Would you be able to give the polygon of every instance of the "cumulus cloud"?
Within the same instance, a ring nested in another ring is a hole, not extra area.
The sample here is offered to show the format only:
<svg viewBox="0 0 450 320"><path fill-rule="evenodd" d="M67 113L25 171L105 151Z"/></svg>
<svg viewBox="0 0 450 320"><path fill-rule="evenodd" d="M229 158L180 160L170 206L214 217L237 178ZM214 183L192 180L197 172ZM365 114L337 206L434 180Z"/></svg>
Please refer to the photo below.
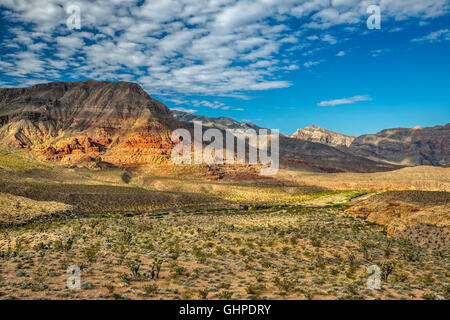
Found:
<svg viewBox="0 0 450 320"><path fill-rule="evenodd" d="M67 14L65 8L67 0L2 0L0 6L2 17L11 27L2 33L2 44L3 52L0 65L3 82L24 84L41 80L51 81L66 78L80 79L84 78L135 81L139 83L150 93L169 95L174 98L184 94L194 94L206 96L224 96L246 98L249 92L289 87L292 83L282 78L285 74L298 69L298 61L294 61L296 56L313 55L324 47L342 42L342 37L330 28L342 25L348 27L360 23L364 24L367 17L366 8L374 2L370 0L138 0L78 0L73 2L81 8L81 30L69 30L66 25ZM449 5L447 0L383 0L380 4L385 19L403 20L411 17L423 20L447 14ZM309 68L323 61L312 56L303 66ZM448 39L448 34L429 35L436 39Z"/></svg>
<svg viewBox="0 0 450 320"><path fill-rule="evenodd" d="M370 101L373 99L369 96L365 95L360 95L362 96L356 96L347 98L331 100L319 102L317 105L321 107L332 106L342 105L349 104L353 104L357 102L366 101Z"/></svg>

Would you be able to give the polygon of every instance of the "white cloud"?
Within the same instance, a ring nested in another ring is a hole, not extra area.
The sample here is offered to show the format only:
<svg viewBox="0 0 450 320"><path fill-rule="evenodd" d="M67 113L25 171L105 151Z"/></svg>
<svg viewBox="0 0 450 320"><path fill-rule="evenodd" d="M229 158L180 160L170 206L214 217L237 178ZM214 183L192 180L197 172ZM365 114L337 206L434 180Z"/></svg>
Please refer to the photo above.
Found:
<svg viewBox="0 0 450 320"><path fill-rule="evenodd" d="M320 39L321 41L328 42L328 43L333 45L337 43L338 42L336 39L336 38L329 34L326 34L320 37L316 35L312 35L307 37L307 39L313 41L318 40Z"/></svg>
<svg viewBox="0 0 450 320"><path fill-rule="evenodd" d="M317 61L310 61L306 62L302 65L304 65L304 67L309 68L317 65L323 62L324 61L321 60Z"/></svg>
<svg viewBox="0 0 450 320"><path fill-rule="evenodd" d="M39 59L37 55L31 52L27 51L28 52L22 52L15 54L12 62L8 63L6 74L13 76L17 76L22 77L30 73L35 73L39 74L44 72L44 63Z"/></svg>
<svg viewBox="0 0 450 320"><path fill-rule="evenodd" d="M310 40L317 40L320 38L316 35L310 35L312 36L308 36L307 39Z"/></svg>
<svg viewBox="0 0 450 320"><path fill-rule="evenodd" d="M404 28L400 27L396 27L390 30L388 31L392 33L395 32L399 32L404 30Z"/></svg>
<svg viewBox="0 0 450 320"><path fill-rule="evenodd" d="M242 108L237 108L225 105L225 104L219 101L218 101L198 100L194 99L189 102L185 101L184 102L185 104L189 104L195 107L199 108L203 107L215 109L228 110L240 111L244 111L244 109Z"/></svg>
<svg viewBox="0 0 450 320"><path fill-rule="evenodd" d="M328 34L325 35L321 38L323 42L324 41L327 42L333 45L337 43L338 41L332 36Z"/></svg>
<svg viewBox="0 0 450 320"><path fill-rule="evenodd" d="M173 108L169 108L172 110L180 111L190 113L195 113L198 111L193 109L188 109L181 107L175 107Z"/></svg>
<svg viewBox="0 0 450 320"><path fill-rule="evenodd" d="M336 55L336 56L341 57L346 55L345 51L339 51Z"/></svg>
<svg viewBox="0 0 450 320"><path fill-rule="evenodd" d="M391 49L375 49L377 50L372 50L371 53L372 57L377 57L385 54L386 53L391 52Z"/></svg>
<svg viewBox="0 0 450 320"><path fill-rule="evenodd" d="M193 100L191 101L192 105L200 107L205 107L214 109L218 109L224 107L225 105L224 103L216 101L212 102L204 100L200 101L198 100Z"/></svg>
<svg viewBox="0 0 450 320"><path fill-rule="evenodd" d="M429 34L425 36L420 38L416 38L411 40L413 42L435 42L450 41L450 30L448 29L443 29L436 31Z"/></svg>
<svg viewBox="0 0 450 320"><path fill-rule="evenodd" d="M168 98L170 99L166 99L166 100L171 102L176 105L187 104L188 102L186 100L178 98Z"/></svg>
<svg viewBox="0 0 450 320"><path fill-rule="evenodd" d="M338 99L333 100L323 101L317 104L317 105L321 107L332 106L349 104L353 104L357 102L364 101L370 101L373 99L372 98L366 95L361 95L363 96L356 96L348 98Z"/></svg>
<svg viewBox="0 0 450 320"><path fill-rule="evenodd" d="M257 91L273 89L284 88L288 87L292 84L290 82L286 81L272 81L268 82L260 83L255 83L250 86L249 89Z"/></svg>
<svg viewBox="0 0 450 320"><path fill-rule="evenodd" d="M23 82L24 78L38 80L44 77L49 81L58 79L68 73L74 78L111 79L137 81L150 93L177 96L184 94L237 97L246 98L249 91L267 90L288 87L292 84L281 77L286 73L298 69L298 61L292 61L293 56L314 55L327 43L333 45L342 41L340 34L329 28L344 25L346 32L360 23L364 25L367 16L366 9L372 0L147 0L78 0L73 2L81 7L81 31L70 31L65 24L68 16L64 9L67 0L2 0L2 6L7 9L3 17L15 26L6 30L2 46L7 52L1 57L0 72L8 77L7 82ZM422 21L448 13L449 5L448 0L381 0L383 19L403 20L412 17ZM309 68L323 61L311 56L302 66ZM430 41L449 38L442 34Z"/></svg>

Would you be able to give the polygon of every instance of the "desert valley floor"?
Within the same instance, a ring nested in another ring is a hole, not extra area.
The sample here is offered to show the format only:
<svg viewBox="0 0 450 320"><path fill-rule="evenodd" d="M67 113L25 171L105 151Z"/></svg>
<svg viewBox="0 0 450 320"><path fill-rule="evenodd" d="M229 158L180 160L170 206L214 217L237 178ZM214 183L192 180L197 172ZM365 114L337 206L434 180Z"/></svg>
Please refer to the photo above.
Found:
<svg viewBox="0 0 450 320"><path fill-rule="evenodd" d="M153 168L136 172L117 169L93 170L82 168L67 169L55 164L39 161L24 151L1 150L0 155L0 299L450 299L449 229L450 169L424 166L379 173L323 173L307 168L282 168L277 176L272 178L225 176L218 180L207 175L188 179L181 174ZM81 290L67 289L68 266L77 265L81 271ZM367 280L374 274L368 268L374 265L380 267L381 289L367 289Z"/></svg>

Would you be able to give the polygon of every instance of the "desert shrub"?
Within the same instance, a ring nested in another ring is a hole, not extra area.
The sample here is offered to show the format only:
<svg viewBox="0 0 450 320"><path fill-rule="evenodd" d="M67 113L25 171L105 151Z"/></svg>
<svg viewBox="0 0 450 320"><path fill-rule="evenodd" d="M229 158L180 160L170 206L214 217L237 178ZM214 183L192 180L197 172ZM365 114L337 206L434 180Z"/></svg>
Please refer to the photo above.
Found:
<svg viewBox="0 0 450 320"><path fill-rule="evenodd" d="M171 275L173 278L177 278L177 277L185 275L187 276L189 275L186 268L181 266L179 266L175 263L174 263L170 265L171 269Z"/></svg>
<svg viewBox="0 0 450 320"><path fill-rule="evenodd" d="M339 274L339 270L337 268L333 268L330 270L330 274L334 276L338 275Z"/></svg>
<svg viewBox="0 0 450 320"><path fill-rule="evenodd" d="M389 258L392 252L392 240L390 239L388 239L386 243L386 246L384 248L384 256L387 258Z"/></svg>
<svg viewBox="0 0 450 320"><path fill-rule="evenodd" d="M326 266L326 262L324 258L321 254L317 254L316 256L315 265L317 268L324 269Z"/></svg>
<svg viewBox="0 0 450 320"><path fill-rule="evenodd" d="M201 300L206 300L208 296L209 292L209 289L207 288L203 288L205 289L199 289L198 291L198 295Z"/></svg>
<svg viewBox="0 0 450 320"><path fill-rule="evenodd" d="M221 288L225 289L229 289L231 286L231 284L226 282L221 282L218 287Z"/></svg>
<svg viewBox="0 0 450 320"><path fill-rule="evenodd" d="M100 248L99 244L91 244L89 247L84 250L84 252L85 258L89 261L87 262L93 263L97 261L99 250L100 252Z"/></svg>
<svg viewBox="0 0 450 320"><path fill-rule="evenodd" d="M443 295L446 300L450 300L450 284L446 285L443 288Z"/></svg>
<svg viewBox="0 0 450 320"><path fill-rule="evenodd" d="M105 287L107 289L109 294L112 295L114 292L115 288L113 284L106 284Z"/></svg>
<svg viewBox="0 0 450 320"><path fill-rule="evenodd" d="M436 295L432 293L424 293L421 297L422 299L427 300L436 300Z"/></svg>
<svg viewBox="0 0 450 320"><path fill-rule="evenodd" d="M229 300L232 298L233 294L233 292L229 291L225 291L227 290L223 291L219 293L219 297L220 299Z"/></svg>
<svg viewBox="0 0 450 320"><path fill-rule="evenodd" d="M126 172L122 173L121 178L122 181L127 184L131 181L132 176L131 175L128 171L124 171Z"/></svg>
<svg viewBox="0 0 450 320"><path fill-rule="evenodd" d="M216 255L221 256L222 256L228 251L224 248L219 246L217 247L216 247L215 251Z"/></svg>
<svg viewBox="0 0 450 320"><path fill-rule="evenodd" d="M159 275L163 261L162 259L154 258L151 268L151 279L158 279L159 277Z"/></svg>
<svg viewBox="0 0 450 320"><path fill-rule="evenodd" d="M357 283L353 282L353 283L348 284L345 288L349 293L353 295L357 295L358 293L358 287Z"/></svg>
<svg viewBox="0 0 450 320"><path fill-rule="evenodd" d="M245 289L248 295L259 296L261 292L261 291L265 289L265 285L263 284L251 284L247 286L246 289Z"/></svg>
<svg viewBox="0 0 450 320"><path fill-rule="evenodd" d="M427 273L422 279L423 282L425 286L429 286L433 284L435 280L434 279L431 273Z"/></svg>
<svg viewBox="0 0 450 320"><path fill-rule="evenodd" d="M45 290L49 287L48 286L45 282L47 275L48 270L45 267L41 266L35 271L33 278L33 282L31 286L31 290L34 291L41 291Z"/></svg>
<svg viewBox="0 0 450 320"><path fill-rule="evenodd" d="M126 264L127 266L130 270L133 276L133 277L137 278L139 275L139 270L141 266L142 261L138 258L140 257L135 257L134 259L130 259Z"/></svg>
<svg viewBox="0 0 450 320"><path fill-rule="evenodd" d="M395 263L392 261L385 261L381 263L381 266L380 266L383 279L383 280L387 282L389 275L393 272L395 267Z"/></svg>
<svg viewBox="0 0 450 320"><path fill-rule="evenodd" d="M178 244L178 243L171 247L170 246L169 253L169 257L174 260L177 260L179 257L181 253L181 250Z"/></svg>
<svg viewBox="0 0 450 320"><path fill-rule="evenodd" d="M313 237L309 240L311 241L311 245L314 247L319 247L321 246L321 242L320 239L316 238L317 237Z"/></svg>
<svg viewBox="0 0 450 320"><path fill-rule="evenodd" d="M187 289L183 292L181 294L181 298L184 300L190 300L195 293L195 291L192 291L194 290L187 288L189 289Z"/></svg>
<svg viewBox="0 0 450 320"><path fill-rule="evenodd" d="M64 241L60 239L59 239L54 242L53 243L53 250L57 251L68 252L72 247L73 243L73 239L71 238L68 239Z"/></svg>
<svg viewBox="0 0 450 320"><path fill-rule="evenodd" d="M145 285L143 288L146 294L152 295L157 292L158 288L159 287L155 284L147 284L149 285Z"/></svg>
<svg viewBox="0 0 450 320"><path fill-rule="evenodd" d="M402 257L406 260L411 262L418 261L420 258L420 248L416 246L408 239L402 239L400 242L400 253Z"/></svg>
<svg viewBox="0 0 450 320"><path fill-rule="evenodd" d="M347 259L350 265L351 266L355 265L356 261L356 256L351 250L348 254Z"/></svg>
<svg viewBox="0 0 450 320"><path fill-rule="evenodd" d="M239 249L239 254L243 256L244 256L248 255L248 251L244 248L240 248L242 249Z"/></svg>
<svg viewBox="0 0 450 320"><path fill-rule="evenodd" d="M129 246L132 243L133 239L133 233L130 231L126 229L119 231L119 237L118 235L119 242L123 243L124 244Z"/></svg>
<svg viewBox="0 0 450 320"><path fill-rule="evenodd" d="M347 278L352 279L354 278L355 274L357 268L355 264L350 264L350 265L345 275L346 275Z"/></svg>
<svg viewBox="0 0 450 320"><path fill-rule="evenodd" d="M359 242L359 250L363 253L364 259L369 260L369 250L371 247L372 246L370 242L366 239L361 239Z"/></svg>
<svg viewBox="0 0 450 320"><path fill-rule="evenodd" d="M394 274L394 281L399 282L404 282L408 279L408 275L404 273L398 273Z"/></svg>
<svg viewBox="0 0 450 320"><path fill-rule="evenodd" d="M274 279L274 284L282 291L288 292L291 289L295 286L295 282L286 278L282 278L276 277Z"/></svg>
<svg viewBox="0 0 450 320"><path fill-rule="evenodd" d="M204 252L203 251L201 248L194 245L193 250L192 248L192 253L197 260L201 263L205 263L206 260L208 255Z"/></svg>

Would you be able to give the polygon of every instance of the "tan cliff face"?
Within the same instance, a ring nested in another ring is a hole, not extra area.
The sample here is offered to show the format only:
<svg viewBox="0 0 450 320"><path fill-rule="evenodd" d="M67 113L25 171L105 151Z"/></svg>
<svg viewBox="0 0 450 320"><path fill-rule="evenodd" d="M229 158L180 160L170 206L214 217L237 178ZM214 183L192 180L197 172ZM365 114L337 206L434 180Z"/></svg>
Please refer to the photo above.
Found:
<svg viewBox="0 0 450 320"><path fill-rule="evenodd" d="M151 97L137 84L125 82L107 82L83 81L81 82L59 82L37 85L27 88L0 89L0 139L2 143L35 152L38 156L47 160L60 161L68 164L76 162L104 162L116 165L139 164L153 163L157 159L169 158L171 147L170 131L181 126L172 116L167 107Z"/></svg>
<svg viewBox="0 0 450 320"><path fill-rule="evenodd" d="M338 148L348 148L355 139L355 137L349 136L339 133L335 132L316 126L312 125L307 127L303 129L299 129L291 136L298 139L312 142L319 143L331 146Z"/></svg>

